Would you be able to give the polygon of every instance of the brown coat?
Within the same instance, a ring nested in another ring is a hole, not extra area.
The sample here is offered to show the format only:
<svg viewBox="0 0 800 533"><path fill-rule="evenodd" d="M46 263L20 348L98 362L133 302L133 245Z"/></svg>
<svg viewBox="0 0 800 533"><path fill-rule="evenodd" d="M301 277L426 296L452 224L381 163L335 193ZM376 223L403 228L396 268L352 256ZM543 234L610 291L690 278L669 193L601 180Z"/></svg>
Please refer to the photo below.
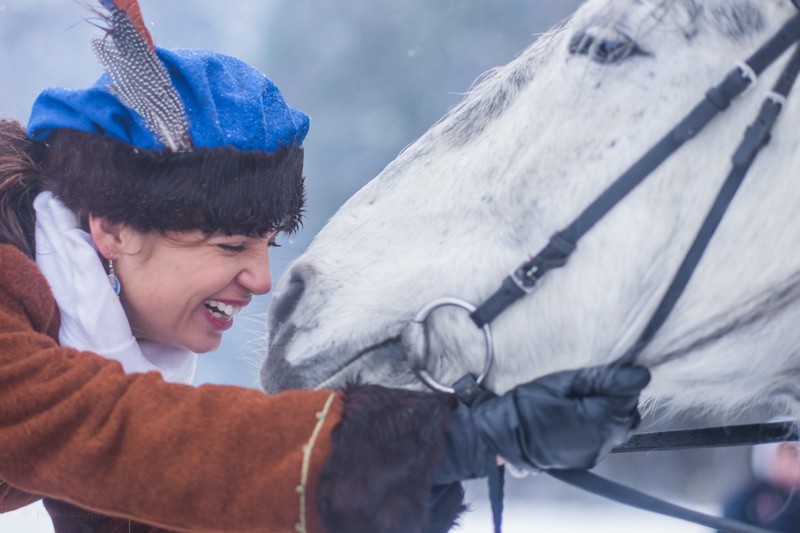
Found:
<svg viewBox="0 0 800 533"><path fill-rule="evenodd" d="M126 375L118 363L93 354L57 345L58 312L48 286L32 262L12 246L0 245L0 480L6 508L33 501L10 487L63 501L104 514L144 521L171 530L212 531L296 531L297 524L309 531L322 531L314 501L318 474L330 451L330 432L341 416L342 396L328 391L292 391L273 396L244 388L205 385L198 388L165 383L157 373Z"/></svg>
<svg viewBox="0 0 800 533"><path fill-rule="evenodd" d="M328 391L290 391L272 396L239 387L207 385L197 388L164 382L158 373L125 374L119 363L91 353L58 346L58 310L47 284L34 263L12 246L0 244L0 481L0 513L43 498L58 532L179 531L406 533L449 530L463 506L461 486L455 486L429 510L430 480L436 467L452 403L448 398L371 386L358 386L339 393Z"/></svg>

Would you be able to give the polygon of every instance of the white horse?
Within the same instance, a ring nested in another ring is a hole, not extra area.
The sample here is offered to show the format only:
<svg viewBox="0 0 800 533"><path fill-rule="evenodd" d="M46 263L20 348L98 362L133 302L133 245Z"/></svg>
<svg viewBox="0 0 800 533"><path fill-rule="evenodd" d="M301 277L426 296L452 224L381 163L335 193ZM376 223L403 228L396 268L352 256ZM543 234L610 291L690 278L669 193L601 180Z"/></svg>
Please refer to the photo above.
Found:
<svg viewBox="0 0 800 533"><path fill-rule="evenodd" d="M487 74L456 107L345 204L297 260L276 289L269 316L269 353L261 372L266 391L297 387L338 387L355 380L404 387L422 387L405 359L399 336L421 307L438 298L452 296L479 304L497 289L502 279L550 239L667 132L738 63L745 59L799 11L791 0L588 0L572 17L542 37L510 63ZM756 160L672 315L637 361L654 373L646 395L664 408L698 407L727 412L764 400L800 415L800 184L800 91L794 90L770 140ZM547 274L532 293L518 301L492 323L496 359L485 384L498 393L552 371L613 362L634 343L662 296L731 167L731 156L791 52L785 54L742 96L669 159L584 236L566 266ZM446 384L483 367L485 354L481 333L460 309L444 308L429 317L430 373Z"/></svg>

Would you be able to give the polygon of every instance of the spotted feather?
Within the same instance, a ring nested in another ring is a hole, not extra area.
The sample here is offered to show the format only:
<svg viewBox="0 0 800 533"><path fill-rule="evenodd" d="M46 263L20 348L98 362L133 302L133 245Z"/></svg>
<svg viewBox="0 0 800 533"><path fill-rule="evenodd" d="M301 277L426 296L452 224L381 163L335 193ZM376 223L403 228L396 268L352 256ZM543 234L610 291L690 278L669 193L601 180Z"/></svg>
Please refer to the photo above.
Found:
<svg viewBox="0 0 800 533"><path fill-rule="evenodd" d="M98 0L107 11L104 16L109 25L107 37L92 40L93 49L105 67L112 81L111 88L122 102L141 116L150 130L173 152L192 150L188 121L182 99L173 85L166 69L158 57L152 39L143 22L137 0Z"/></svg>

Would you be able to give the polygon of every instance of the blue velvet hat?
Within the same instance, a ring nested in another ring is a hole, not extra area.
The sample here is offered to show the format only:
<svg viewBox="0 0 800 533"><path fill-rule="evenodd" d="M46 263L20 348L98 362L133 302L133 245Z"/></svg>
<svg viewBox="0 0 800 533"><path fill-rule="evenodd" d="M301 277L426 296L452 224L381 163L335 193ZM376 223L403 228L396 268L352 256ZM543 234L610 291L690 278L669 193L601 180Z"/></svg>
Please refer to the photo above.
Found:
<svg viewBox="0 0 800 533"><path fill-rule="evenodd" d="M304 201L302 143L309 128L309 117L288 105L277 87L257 69L235 58L208 50L166 50L155 47L142 21L136 0L98 0L107 13L102 14L109 25L106 37L93 42L94 48L107 70L91 88L72 90L54 87L43 91L35 101L27 127L28 136L39 143L46 186L77 214L91 214L130 225L142 231L179 231L199 229L209 233L262 234L278 230L294 230L298 225Z"/></svg>
<svg viewBox="0 0 800 533"><path fill-rule="evenodd" d="M172 50L158 49L158 57L164 65L185 107L192 142L195 147L230 147L240 150L273 152L284 146L303 143L310 121L306 115L288 105L277 87L257 69L233 57L206 50ZM148 127L141 115L121 102L112 89L112 78L106 72L92 87L78 90L50 88L42 92L35 101L28 124L28 135L35 140L46 140L53 130L67 128L110 137L143 149L162 149L166 146Z"/></svg>

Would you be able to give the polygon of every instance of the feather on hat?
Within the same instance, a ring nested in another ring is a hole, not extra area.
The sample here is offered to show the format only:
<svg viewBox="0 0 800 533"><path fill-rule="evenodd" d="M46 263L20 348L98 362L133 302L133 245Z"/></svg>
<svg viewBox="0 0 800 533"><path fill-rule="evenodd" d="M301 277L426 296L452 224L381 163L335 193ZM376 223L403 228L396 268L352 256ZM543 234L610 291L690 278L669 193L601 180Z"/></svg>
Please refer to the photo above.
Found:
<svg viewBox="0 0 800 533"><path fill-rule="evenodd" d="M108 25L106 37L94 41L94 48L107 70L92 87L81 89L48 88L36 98L27 128L29 138L42 142L44 167L52 190L76 213L90 213L130 225L142 231L202 229L207 232L262 234L279 229L291 231L298 226L304 200L301 145L309 128L309 117L288 105L277 87L257 69L235 58L207 50L165 50L154 46L135 0L98 0L105 10L102 14Z"/></svg>
<svg viewBox="0 0 800 533"><path fill-rule="evenodd" d="M241 150L275 151L284 146L303 143L310 122L306 115L288 105L277 87L258 70L233 57L205 50L165 50L156 48L142 21L137 0L98 0L108 12L103 16L109 25L106 38L94 40L93 46L107 71L91 88L75 90L51 87L42 92L34 103L28 126L28 135L35 140L46 140L55 129L68 128L111 137L143 149L165 148L173 152L189 151L194 148L228 146Z"/></svg>

